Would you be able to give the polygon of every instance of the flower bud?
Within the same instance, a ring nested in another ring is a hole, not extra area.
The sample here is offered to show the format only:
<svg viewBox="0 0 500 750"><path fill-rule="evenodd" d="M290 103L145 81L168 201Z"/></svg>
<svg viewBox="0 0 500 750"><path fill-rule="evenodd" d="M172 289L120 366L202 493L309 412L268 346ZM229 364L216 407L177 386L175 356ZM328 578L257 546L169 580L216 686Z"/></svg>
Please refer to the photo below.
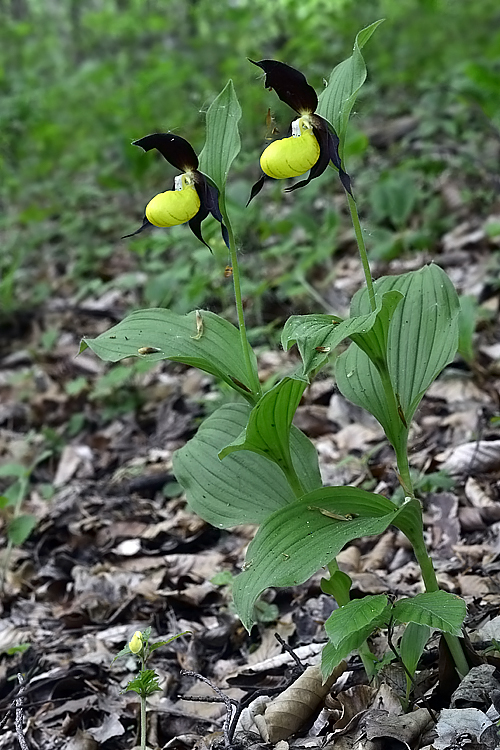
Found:
<svg viewBox="0 0 500 750"><path fill-rule="evenodd" d="M275 141L266 148L261 157L260 164L264 173L273 179L284 179L301 175L313 167L320 155L320 147L307 117L302 117L292 123L292 136Z"/></svg>
<svg viewBox="0 0 500 750"><path fill-rule="evenodd" d="M131 652L135 654L139 653L143 646L142 635L141 631L136 631L128 645Z"/></svg>
<svg viewBox="0 0 500 750"><path fill-rule="evenodd" d="M186 173L175 178L175 190L161 193L157 195L150 201L146 207L146 217L151 224L158 227L168 227L183 224L192 219L198 212L200 208L200 199L196 190L192 177Z"/></svg>

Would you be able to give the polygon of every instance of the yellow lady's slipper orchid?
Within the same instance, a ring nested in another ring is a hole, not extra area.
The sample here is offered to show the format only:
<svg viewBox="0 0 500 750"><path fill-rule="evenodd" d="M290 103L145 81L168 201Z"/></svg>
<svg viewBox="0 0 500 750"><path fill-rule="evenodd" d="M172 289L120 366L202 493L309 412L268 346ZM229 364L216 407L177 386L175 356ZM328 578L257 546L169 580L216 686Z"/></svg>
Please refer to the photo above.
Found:
<svg viewBox="0 0 500 750"><path fill-rule="evenodd" d="M182 224L188 222L198 213L200 206L200 200L191 176L186 174L175 177L175 189L158 194L147 205L145 211L146 217L150 223L157 227L168 227Z"/></svg>
<svg viewBox="0 0 500 750"><path fill-rule="evenodd" d="M128 645L131 652L135 654L139 653L143 647L142 635L141 631L136 631Z"/></svg>
<svg viewBox="0 0 500 750"><path fill-rule="evenodd" d="M249 60L266 72L265 87L275 90L279 98L286 103L301 116L291 124L291 137L286 137L275 141L266 148L261 157L260 162L263 173L251 190L249 202L259 193L263 186L266 178L283 179L299 176L310 170L307 178L289 187L288 192L304 186L324 172L331 160L334 167L338 170L340 179L347 192L351 193L350 178L343 169L338 149L339 138L329 123L315 112L318 105L318 98L314 89L310 86L302 73L289 65L273 60L262 60L257 62Z"/></svg>
<svg viewBox="0 0 500 750"><path fill-rule="evenodd" d="M314 166L320 155L320 147L312 128L306 117L302 117L292 123L292 136L284 139L274 141L265 150L260 159L260 164L263 172L271 178L280 179L295 177L303 174Z"/></svg>
<svg viewBox="0 0 500 750"><path fill-rule="evenodd" d="M201 223L210 214L220 222L224 241L229 246L227 230L223 223L218 201L218 190L198 169L198 158L191 145L182 137L169 133L153 133L132 143L148 151L156 148L167 161L184 173L175 177L173 189L158 194L147 204L142 225L139 229L124 237L129 237L139 233L152 225L158 227L168 227L188 223L191 230L200 241L208 247L201 233Z"/></svg>

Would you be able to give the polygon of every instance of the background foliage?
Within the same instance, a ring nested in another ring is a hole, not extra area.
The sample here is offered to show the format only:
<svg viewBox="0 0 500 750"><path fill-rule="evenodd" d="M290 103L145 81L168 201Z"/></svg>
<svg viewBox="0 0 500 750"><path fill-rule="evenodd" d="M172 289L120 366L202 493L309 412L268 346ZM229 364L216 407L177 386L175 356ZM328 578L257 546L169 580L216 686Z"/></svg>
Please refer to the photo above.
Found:
<svg viewBox="0 0 500 750"><path fill-rule="evenodd" d="M290 303L295 311L308 311L314 302L308 289L329 278L338 234L347 218L338 215L333 202L323 197L327 180L336 187L334 173L290 197L283 196L280 185L268 185L263 197L244 210L250 187L258 173L258 155L265 141L267 105L272 107L280 133L285 135L291 117L288 108L267 95L247 58L277 57L303 70L319 93L334 64L347 56L356 30L383 16L387 20L370 42L368 54L369 80L358 105L348 149L349 165L375 257L385 258L430 245L453 221L436 187L442 173L451 169L461 190L480 212L487 210L499 185L484 136L497 136L500 125L500 37L492 32L500 20L496 0L473 4L457 0L379 0L375 2L308 0L237 0L223 5L206 0L175 3L171 0L2 0L0 32L0 192L1 210L0 305L3 316L26 305L34 309L57 291L79 302L113 288L138 289L140 305L166 305L181 313L199 305L223 311L232 299L231 284L222 275L228 258L214 225L207 231L215 252L215 259L181 227L123 241L119 239L140 225L144 206L155 193L170 188L173 173L164 161L130 146L132 140L155 130L172 130L188 138L199 153L204 143L204 112L231 76L244 112L241 124L243 151L235 165L227 195L244 251L245 294L253 300L250 314L256 337L273 325L276 304ZM385 122L407 116L413 118L404 136L384 143Z"/></svg>

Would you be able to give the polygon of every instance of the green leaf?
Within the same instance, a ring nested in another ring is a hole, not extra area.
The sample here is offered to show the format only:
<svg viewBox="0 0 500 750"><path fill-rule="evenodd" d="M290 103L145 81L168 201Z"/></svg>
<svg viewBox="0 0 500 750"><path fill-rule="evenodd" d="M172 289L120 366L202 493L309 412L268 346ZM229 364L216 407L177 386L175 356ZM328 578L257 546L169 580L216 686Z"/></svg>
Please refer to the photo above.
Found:
<svg viewBox="0 0 500 750"><path fill-rule="evenodd" d="M234 88L232 80L229 80L225 87L208 109L206 116L206 141L199 158L200 170L209 176L216 185L221 193L224 191L228 173L233 160L238 154L241 146L238 125L242 112Z"/></svg>
<svg viewBox="0 0 500 750"><path fill-rule="evenodd" d="M26 514L24 515L20 515L11 520L7 528L7 537L13 545L20 545L28 538L38 522L36 516Z"/></svg>
<svg viewBox="0 0 500 750"><path fill-rule="evenodd" d="M360 50L369 39L377 27L385 20L381 19L360 31L355 39L352 55L335 67L330 76L328 84L320 96L317 112L331 123L340 139L342 145L345 138L349 117L360 89L366 79L366 66Z"/></svg>
<svg viewBox="0 0 500 750"><path fill-rule="evenodd" d="M418 624L414 622L410 622L405 629L399 645L399 653L404 664L409 673L414 676L416 669L430 635L430 628L426 625ZM407 674L407 697L409 696L412 686L412 682Z"/></svg>
<svg viewBox="0 0 500 750"><path fill-rule="evenodd" d="M222 459L235 451L248 450L259 454L275 462L285 473L292 464L290 449L290 429L294 415L307 385L307 381L290 377L285 377L261 398L251 411L247 425L237 439L223 448L218 456Z"/></svg>
<svg viewBox="0 0 500 750"><path fill-rule="evenodd" d="M302 583L322 567L330 563L348 542L358 537L380 534L395 520L401 511L387 498L348 486L344 487L324 487L307 494L300 499L276 511L262 524L247 551L244 571L236 577L233 587L234 602L239 615L245 627L250 629L254 620L253 609L254 603L264 589L271 586L293 586Z"/></svg>
<svg viewBox="0 0 500 750"><path fill-rule="evenodd" d="M337 570L328 578L323 577L320 582L321 590L325 593L334 596L340 607L347 600L349 599L349 594L352 584L352 580L348 574L340 570Z"/></svg>
<svg viewBox="0 0 500 750"><path fill-rule="evenodd" d="M156 361L167 359L196 367L223 380L249 400L251 387L244 363L241 340L237 328L219 316L209 311L193 311L186 315L180 315L168 309L153 308L133 312L117 325L94 339L84 339L80 349L81 353L88 345L102 360L115 362L130 356ZM249 346L252 365L256 370L255 354ZM148 348L151 352L143 353Z"/></svg>
<svg viewBox="0 0 500 750"><path fill-rule="evenodd" d="M476 325L478 321L478 302L476 297L472 295L460 296L459 333L459 339L458 350L460 354L469 365L474 361L474 336Z"/></svg>
<svg viewBox="0 0 500 750"><path fill-rule="evenodd" d="M372 596L366 596L361 599L354 600L335 610L325 623L325 629L330 641L336 649L349 648L349 652L356 648L372 633L374 629L387 623L389 619L388 610L388 600L384 594Z"/></svg>
<svg viewBox="0 0 500 750"><path fill-rule="evenodd" d="M192 635L192 631L184 631L174 635L167 639L152 643L148 643L149 652L151 653L157 649L170 643L182 636L188 635Z"/></svg>
<svg viewBox="0 0 500 750"><path fill-rule="evenodd" d="M403 622L412 622L438 629L456 636L461 636L461 629L466 613L466 605L463 599L456 595L443 591L419 594L412 598L402 599L395 604L393 610L393 616L396 621Z"/></svg>
<svg viewBox="0 0 500 750"><path fill-rule="evenodd" d="M238 436L247 423L251 408L246 404L227 404L216 411L204 421L195 437L173 455L173 467L176 478L185 490L190 507L205 520L220 528L226 528L245 523L261 523L273 512L296 499L283 473L276 464L258 454L247 451L232 453L221 461L218 454L228 441ZM309 439L293 425L290 434L290 446L294 467L308 491L321 486L321 481L316 450Z"/></svg>
<svg viewBox="0 0 500 750"><path fill-rule="evenodd" d="M144 669L139 672L137 677L130 681L128 683L122 692L133 691L145 698L151 695L155 692L162 690L158 682L158 676L154 670Z"/></svg>
<svg viewBox="0 0 500 750"><path fill-rule="evenodd" d="M335 316L323 315L292 316L285 324L281 339L282 346L286 351L296 342L303 361L303 373L305 377L318 368L341 341L348 337L354 338L356 334L369 340L366 336L378 323L378 329L383 330L385 321L389 319L392 313L402 297L396 290L382 295L377 300L377 309L342 321Z"/></svg>
<svg viewBox="0 0 500 750"><path fill-rule="evenodd" d="M11 476L24 477L29 474L29 470L23 465L18 463L11 462L0 466L0 477Z"/></svg>
<svg viewBox="0 0 500 750"><path fill-rule="evenodd" d="M409 424L425 391L445 366L454 359L458 343L458 322L459 306L457 294L451 282L443 270L433 264L422 269L398 276L383 277L374 283L377 296L393 289L401 292L405 296L387 321L387 361L390 379L405 422ZM338 387L346 398L366 409L378 419L394 445L394 432L399 429L398 416L388 410L388 405L381 378L375 366L359 347L363 345L367 352L371 350L361 340L361 334L352 336L356 345L352 345L336 361L336 374ZM369 300L365 289L353 297L351 316L361 315L369 310Z"/></svg>

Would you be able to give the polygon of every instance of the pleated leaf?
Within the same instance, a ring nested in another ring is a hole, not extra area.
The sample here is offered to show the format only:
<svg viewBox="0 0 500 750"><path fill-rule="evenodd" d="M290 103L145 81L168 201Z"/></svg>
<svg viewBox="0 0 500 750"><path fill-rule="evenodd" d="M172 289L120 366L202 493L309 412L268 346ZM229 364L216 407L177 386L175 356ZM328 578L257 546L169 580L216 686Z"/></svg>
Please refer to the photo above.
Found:
<svg viewBox="0 0 500 750"><path fill-rule="evenodd" d="M287 350L296 343L303 361L303 373L305 377L318 368L330 354L345 338L352 337L356 334L365 335L374 328L379 318L388 319L402 297L397 291L392 291L379 296L377 300L377 309L343 320L331 315L315 315L293 316L286 321L281 338L282 347Z"/></svg>
<svg viewBox="0 0 500 750"><path fill-rule="evenodd" d="M291 464L290 451L290 429L295 413L307 384L306 380L286 377L264 395L254 407L249 417L248 424L235 441L225 446L219 455L221 459L233 452L243 450L255 452L273 461L285 471Z"/></svg>
<svg viewBox="0 0 500 750"><path fill-rule="evenodd" d="M228 173L234 158L238 155L241 145L238 126L242 113L234 88L232 80L229 80L225 87L208 109L206 116L206 141L203 149L199 157L199 169L210 177L216 185L222 194L224 190Z"/></svg>
<svg viewBox="0 0 500 750"><path fill-rule="evenodd" d="M244 571L236 577L233 588L234 601L239 615L246 628L250 629L254 621L253 612L254 603L263 590L271 586L293 586L302 583L322 567L331 562L345 545L353 539L364 536L380 534L394 521L405 506L398 508L387 498L352 487L324 487L310 493L272 514L262 525L248 548Z"/></svg>
<svg viewBox="0 0 500 750"><path fill-rule="evenodd" d="M409 424L425 391L445 366L452 361L457 351L459 302L455 289L446 274L437 265L429 265L417 271L398 276L384 277L375 283L376 295L392 290L400 291L405 297L397 306L387 323L387 357L390 379L400 407L400 419ZM369 411L379 420L391 441L398 428L398 415L389 412L381 378L367 354L357 346L351 344L350 348L336 360L336 373L338 386L345 397ZM369 310L368 296L365 290L354 296L351 308L351 316L361 315ZM361 335L352 337L355 344L359 344Z"/></svg>
<svg viewBox="0 0 500 750"><path fill-rule="evenodd" d="M250 415L250 407L246 404L227 404L218 409L203 422L195 437L173 455L173 467L176 478L185 491L191 509L208 522L220 528L226 528L245 523L260 523L279 508L284 507L295 500L295 496L287 482L283 473L276 464L258 454L246 451L234 453L221 460L217 455L228 440L240 434ZM310 440L298 428L292 427L290 434L290 445L293 464L304 485L311 490L321 485L317 454Z"/></svg>
<svg viewBox="0 0 500 750"><path fill-rule="evenodd" d="M456 636L461 636L461 629L466 613L466 605L464 600L458 596L444 591L419 594L412 598L403 599L397 602L393 609L393 616L396 621L403 622L412 622L441 630Z"/></svg>
<svg viewBox="0 0 500 750"><path fill-rule="evenodd" d="M103 360L113 362L129 357L139 357L154 361L167 359L196 367L223 380L249 400L251 387L243 361L241 340L237 328L224 319L209 311L195 311L183 316L167 309L153 308L133 312L117 325L94 339L84 338L79 352L89 347ZM256 362L254 352L249 348L251 361L256 372Z"/></svg>
<svg viewBox="0 0 500 750"><path fill-rule="evenodd" d="M404 665L413 678L420 659L430 636L431 630L427 625L418 624L414 622L410 622L405 629L399 645L399 652ZM406 675L407 687L407 697L409 696L412 686L412 682L408 674Z"/></svg>
<svg viewBox="0 0 500 750"><path fill-rule="evenodd" d="M354 600L334 611L325 623L325 629L330 641L336 649L349 646L351 651L356 648L372 633L374 629L387 623L390 618L390 610L386 596L382 594L373 596L368 595L360 599Z"/></svg>
<svg viewBox="0 0 500 750"><path fill-rule="evenodd" d="M344 140L350 114L353 107L359 91L366 79L366 66L361 52L362 48L383 20L382 18L359 32L355 39L352 55L335 67L330 76L328 84L319 97L317 112L331 123L342 142Z"/></svg>

